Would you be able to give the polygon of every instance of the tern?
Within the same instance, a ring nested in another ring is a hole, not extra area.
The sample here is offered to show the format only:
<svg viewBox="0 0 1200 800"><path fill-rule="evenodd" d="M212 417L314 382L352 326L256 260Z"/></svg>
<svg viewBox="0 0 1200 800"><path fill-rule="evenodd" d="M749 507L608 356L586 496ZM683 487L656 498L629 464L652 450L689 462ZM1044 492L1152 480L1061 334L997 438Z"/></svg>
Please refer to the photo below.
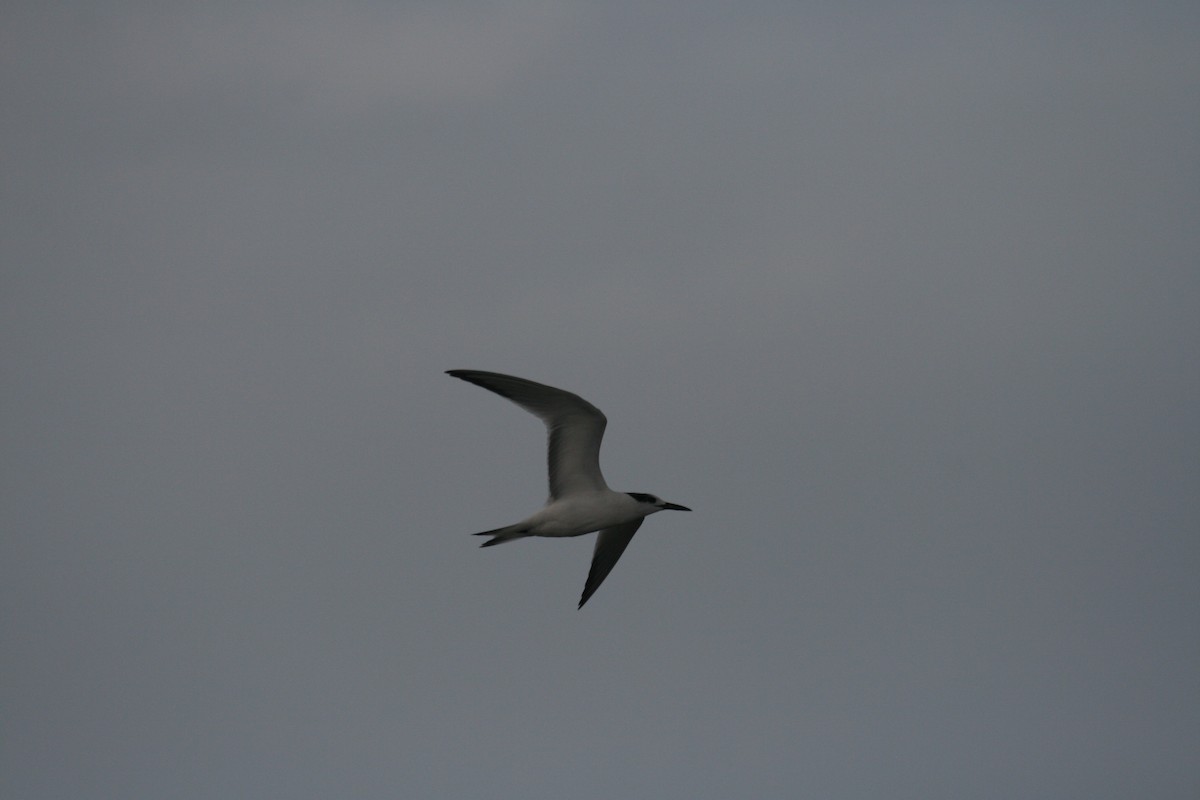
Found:
<svg viewBox="0 0 1200 800"><path fill-rule="evenodd" d="M688 507L668 502L652 494L614 491L607 486L599 467L599 452L607 420L600 410L576 394L514 376L475 370L448 370L447 374L489 390L513 402L543 420L548 432L549 499L543 508L520 522L472 535L493 537L480 546L487 547L527 537L573 537L599 531L590 568L578 606L582 608L612 570L646 517L663 510L691 511Z"/></svg>

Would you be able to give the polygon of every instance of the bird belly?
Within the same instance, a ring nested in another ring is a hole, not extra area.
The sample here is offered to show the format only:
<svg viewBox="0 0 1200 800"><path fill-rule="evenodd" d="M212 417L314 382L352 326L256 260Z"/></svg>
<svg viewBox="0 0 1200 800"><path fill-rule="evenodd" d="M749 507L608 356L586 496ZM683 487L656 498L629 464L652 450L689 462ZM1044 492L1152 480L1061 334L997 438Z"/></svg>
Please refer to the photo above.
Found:
<svg viewBox="0 0 1200 800"><path fill-rule="evenodd" d="M532 536L551 537L563 537L578 536L637 519L643 516L636 502L628 502L628 496L613 492L591 496L577 496L558 500L548 505L528 520L528 531Z"/></svg>

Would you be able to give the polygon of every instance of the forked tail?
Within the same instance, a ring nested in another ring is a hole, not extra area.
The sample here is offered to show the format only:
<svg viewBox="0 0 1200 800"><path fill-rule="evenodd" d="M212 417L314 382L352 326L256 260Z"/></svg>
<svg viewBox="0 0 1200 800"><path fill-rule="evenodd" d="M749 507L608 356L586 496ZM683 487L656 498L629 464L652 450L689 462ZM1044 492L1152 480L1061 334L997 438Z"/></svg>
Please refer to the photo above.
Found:
<svg viewBox="0 0 1200 800"><path fill-rule="evenodd" d="M481 547L489 547L529 536L527 532L517 529L512 526L507 526L501 528L472 534L476 536L491 536L494 537L481 544Z"/></svg>

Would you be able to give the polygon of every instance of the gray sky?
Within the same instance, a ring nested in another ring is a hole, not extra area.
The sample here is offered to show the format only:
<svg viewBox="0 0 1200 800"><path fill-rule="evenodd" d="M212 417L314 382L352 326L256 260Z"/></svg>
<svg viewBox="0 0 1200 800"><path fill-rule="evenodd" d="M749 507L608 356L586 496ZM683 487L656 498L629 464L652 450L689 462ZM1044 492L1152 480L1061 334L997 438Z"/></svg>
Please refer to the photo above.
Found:
<svg viewBox="0 0 1200 800"><path fill-rule="evenodd" d="M584 4L533 1L480 4L8 4L0 37L3 162L2 309L3 499L0 521L0 795L9 798L731 798L1196 798L1200 788L1200 7L1194 3ZM609 415L604 470L613 488L656 493L696 511L652 517L588 607L575 611L594 539L530 540L482 552L467 534L518 520L545 499L543 435L538 421L498 398L442 375L447 367L505 371L580 392Z"/></svg>

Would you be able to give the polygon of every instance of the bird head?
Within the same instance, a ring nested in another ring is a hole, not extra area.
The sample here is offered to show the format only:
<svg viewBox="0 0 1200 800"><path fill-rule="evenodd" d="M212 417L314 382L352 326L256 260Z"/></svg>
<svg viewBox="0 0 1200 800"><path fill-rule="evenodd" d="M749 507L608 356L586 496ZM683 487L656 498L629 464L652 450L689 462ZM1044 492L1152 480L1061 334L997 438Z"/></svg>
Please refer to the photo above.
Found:
<svg viewBox="0 0 1200 800"><path fill-rule="evenodd" d="M668 502L652 494L643 493L629 492L627 494L640 504L644 504L653 506L655 511L662 510L671 510L692 511L688 507Z"/></svg>

